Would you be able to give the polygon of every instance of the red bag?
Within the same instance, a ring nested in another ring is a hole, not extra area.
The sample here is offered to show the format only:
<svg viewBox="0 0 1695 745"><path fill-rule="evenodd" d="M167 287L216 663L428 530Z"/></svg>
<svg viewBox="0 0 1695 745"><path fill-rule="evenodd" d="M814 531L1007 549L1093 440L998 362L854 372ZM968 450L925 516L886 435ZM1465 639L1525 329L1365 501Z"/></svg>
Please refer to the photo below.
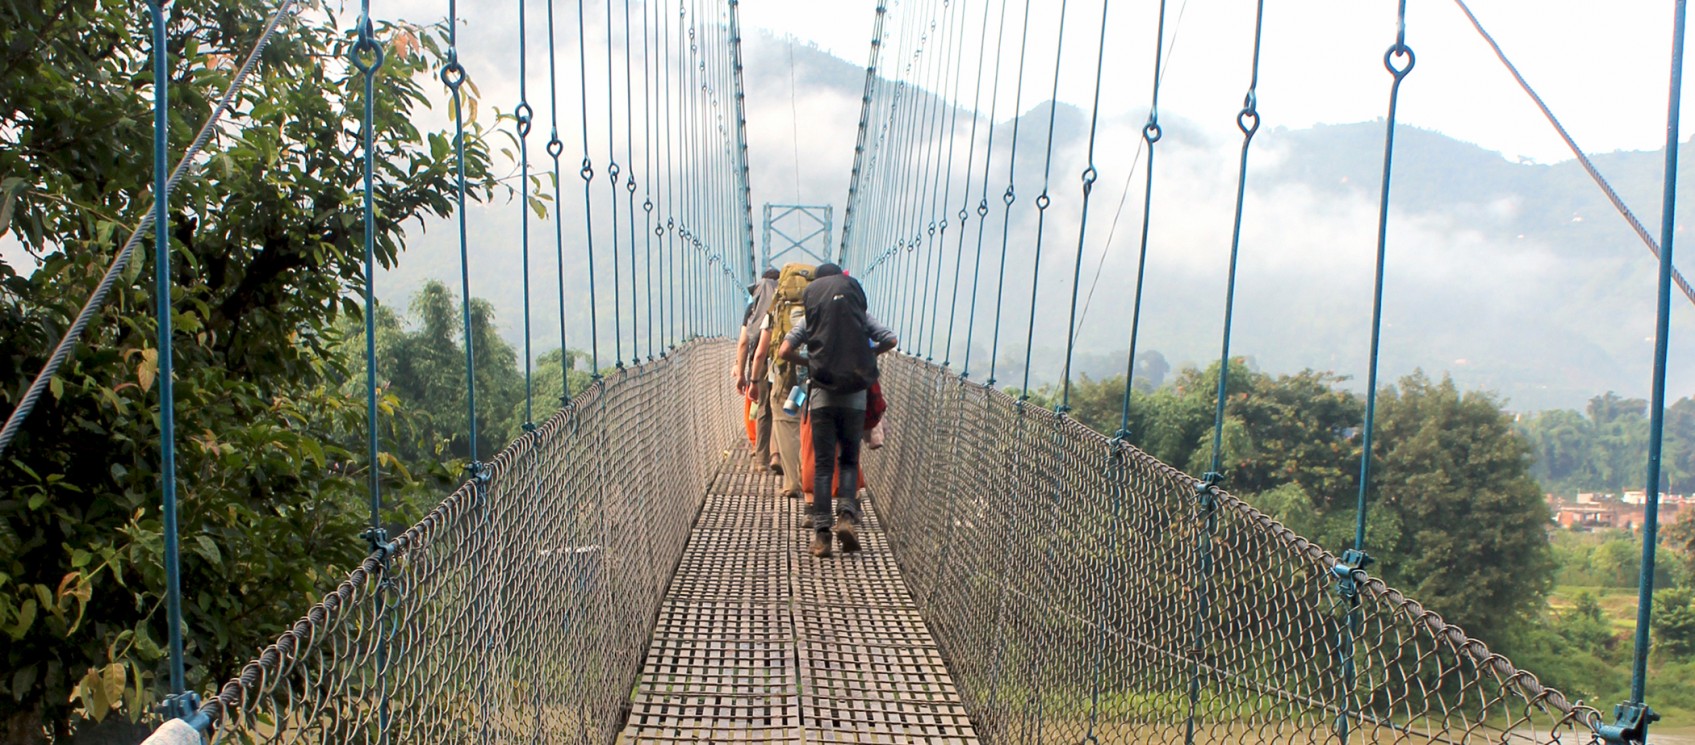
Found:
<svg viewBox="0 0 1695 745"><path fill-rule="evenodd" d="M744 397L744 422L751 449L757 446L757 422L752 413L754 402L751 398Z"/></svg>
<svg viewBox="0 0 1695 745"><path fill-rule="evenodd" d="M868 432L877 427L887 409L886 400L882 394L879 382L872 384L867 393L867 407L864 431Z"/></svg>

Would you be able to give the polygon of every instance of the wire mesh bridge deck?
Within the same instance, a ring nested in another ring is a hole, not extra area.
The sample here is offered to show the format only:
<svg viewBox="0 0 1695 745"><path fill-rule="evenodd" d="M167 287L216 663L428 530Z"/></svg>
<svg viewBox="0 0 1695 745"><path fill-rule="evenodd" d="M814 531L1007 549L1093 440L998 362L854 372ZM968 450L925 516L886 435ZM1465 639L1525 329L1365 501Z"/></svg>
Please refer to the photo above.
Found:
<svg viewBox="0 0 1695 745"><path fill-rule="evenodd" d="M884 364L890 445L863 460L874 497L862 556L819 560L803 555L805 532L793 526L797 502L776 497L776 483L754 473L739 446L739 412L724 380L732 346L705 340L612 376L497 456L484 479L473 479L362 566L201 707L215 742L914 742L953 743L1590 742L1597 717L1375 578L1363 580L1355 605L1335 593L1336 558L1232 496L1070 420L909 357Z"/></svg>
<svg viewBox="0 0 1695 745"><path fill-rule="evenodd" d="M754 470L743 448L715 476L659 613L621 743L729 742L862 743L926 742L962 745L978 742L963 704L890 551L873 503L866 503L861 552L819 561L806 553L810 532L795 527L803 502L778 497L780 478Z"/></svg>

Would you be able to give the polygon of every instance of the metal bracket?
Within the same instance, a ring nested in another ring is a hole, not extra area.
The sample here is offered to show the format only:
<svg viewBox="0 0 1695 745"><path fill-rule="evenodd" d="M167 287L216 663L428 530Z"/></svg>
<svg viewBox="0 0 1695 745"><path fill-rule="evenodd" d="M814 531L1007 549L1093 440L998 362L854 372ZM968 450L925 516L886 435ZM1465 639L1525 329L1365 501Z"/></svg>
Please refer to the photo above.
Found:
<svg viewBox="0 0 1695 745"><path fill-rule="evenodd" d="M180 719L197 730L204 732L210 724L209 717L199 713L201 702L200 696L196 692L189 691L168 696L161 702L160 709L167 719Z"/></svg>
<svg viewBox="0 0 1695 745"><path fill-rule="evenodd" d="M1603 741L1617 745L1634 745L1646 742L1648 725L1660 719L1660 715L1652 710L1646 703L1622 703L1615 707L1615 723L1611 725L1599 725L1595 732Z"/></svg>
<svg viewBox="0 0 1695 745"><path fill-rule="evenodd" d="M1337 563L1331 569L1331 573L1338 578L1337 589L1340 594L1351 603L1358 603L1358 582L1355 574L1364 574L1365 568L1375 562L1374 558L1362 550L1350 548L1344 551Z"/></svg>

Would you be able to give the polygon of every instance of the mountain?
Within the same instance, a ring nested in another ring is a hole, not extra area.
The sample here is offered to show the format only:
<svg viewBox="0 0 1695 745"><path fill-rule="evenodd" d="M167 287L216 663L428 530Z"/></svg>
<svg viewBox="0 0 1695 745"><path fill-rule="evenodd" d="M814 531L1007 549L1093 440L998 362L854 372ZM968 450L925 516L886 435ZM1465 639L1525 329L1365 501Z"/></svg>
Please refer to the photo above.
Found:
<svg viewBox="0 0 1695 745"><path fill-rule="evenodd" d="M1656 262L1577 162L1518 163L1440 133L1401 126L1397 131L1386 253L1382 358L1385 382L1418 368L1503 395L1514 410L1575 407L1607 389L1645 398L1651 363ZM1057 380L1064 363L1074 275L1080 276L1074 371L1097 377L1122 373L1134 306L1145 172L1144 110L1102 119L1094 161L1099 173L1084 229L1079 175L1087 165L1088 111L1043 100L997 122L987 184L982 176L988 121L980 121L974 160L967 164L969 111L953 127L956 161L947 183L949 227L932 236L923 220L901 226L901 236L924 235L923 256L942 256L940 283L932 263L891 264L865 277L872 294L882 293L882 320L903 329L903 346L960 365L970 321L973 373L985 372L991 343L998 345L997 382L1020 386L1027 338L1033 341L1031 385ZM1284 129L1268 121L1250 149L1231 351L1274 373L1318 367L1362 379L1368 350L1384 133L1382 121ZM1241 135L1162 111L1142 295L1139 350L1158 350L1176 366L1210 364L1218 357ZM756 241L763 202L832 204L838 241L864 82L864 66L788 40L753 33L745 41L746 80ZM493 300L508 339L522 346L521 208L499 201L470 210L472 293ZM400 267L379 281L385 302L397 303L430 276L458 283L457 227L447 222L412 235ZM1594 156L1598 168L1657 236L1662 153L1622 152ZM531 217L534 355L558 345L558 299L552 225ZM565 181L566 312L572 347L588 337L581 184ZM1671 396L1695 395L1692 304L1674 296ZM594 189L601 356L611 357L610 232L602 191ZM900 295L882 277L928 277L925 292ZM621 276L627 288L630 227L620 211ZM944 328L931 333L938 285L941 322L958 317L951 351ZM1046 170L1051 207L1035 209ZM1000 198L1010 182L1018 198L1008 215ZM974 316L964 295L975 281L980 288ZM902 106L928 103L927 93L915 90ZM1000 235L1009 218L1003 279ZM991 213L981 222L973 210L985 198ZM927 152L944 153L945 128ZM1691 197L1679 197L1679 216L1690 215ZM646 232L636 225L637 252L645 251ZM863 223L855 239L878 240ZM954 216L963 207L973 211L962 227ZM956 272L963 295L955 302L951 292Z"/></svg>

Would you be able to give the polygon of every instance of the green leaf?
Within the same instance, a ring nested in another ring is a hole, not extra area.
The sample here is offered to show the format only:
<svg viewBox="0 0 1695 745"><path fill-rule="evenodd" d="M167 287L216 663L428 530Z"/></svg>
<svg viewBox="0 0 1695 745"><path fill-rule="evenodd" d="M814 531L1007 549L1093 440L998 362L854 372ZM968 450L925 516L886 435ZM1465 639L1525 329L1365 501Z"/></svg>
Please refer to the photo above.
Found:
<svg viewBox="0 0 1695 745"><path fill-rule="evenodd" d="M12 176L0 180L0 235L7 234L17 198L26 186L26 181L21 177Z"/></svg>
<svg viewBox="0 0 1695 745"><path fill-rule="evenodd" d="M38 605L35 599L25 599L17 612L17 621L5 630L15 640L22 639L25 634L32 627L37 614Z"/></svg>
<svg viewBox="0 0 1695 745"><path fill-rule="evenodd" d="M38 668L32 664L15 671L11 681L11 689L15 700L21 702L30 691L38 676Z"/></svg>

